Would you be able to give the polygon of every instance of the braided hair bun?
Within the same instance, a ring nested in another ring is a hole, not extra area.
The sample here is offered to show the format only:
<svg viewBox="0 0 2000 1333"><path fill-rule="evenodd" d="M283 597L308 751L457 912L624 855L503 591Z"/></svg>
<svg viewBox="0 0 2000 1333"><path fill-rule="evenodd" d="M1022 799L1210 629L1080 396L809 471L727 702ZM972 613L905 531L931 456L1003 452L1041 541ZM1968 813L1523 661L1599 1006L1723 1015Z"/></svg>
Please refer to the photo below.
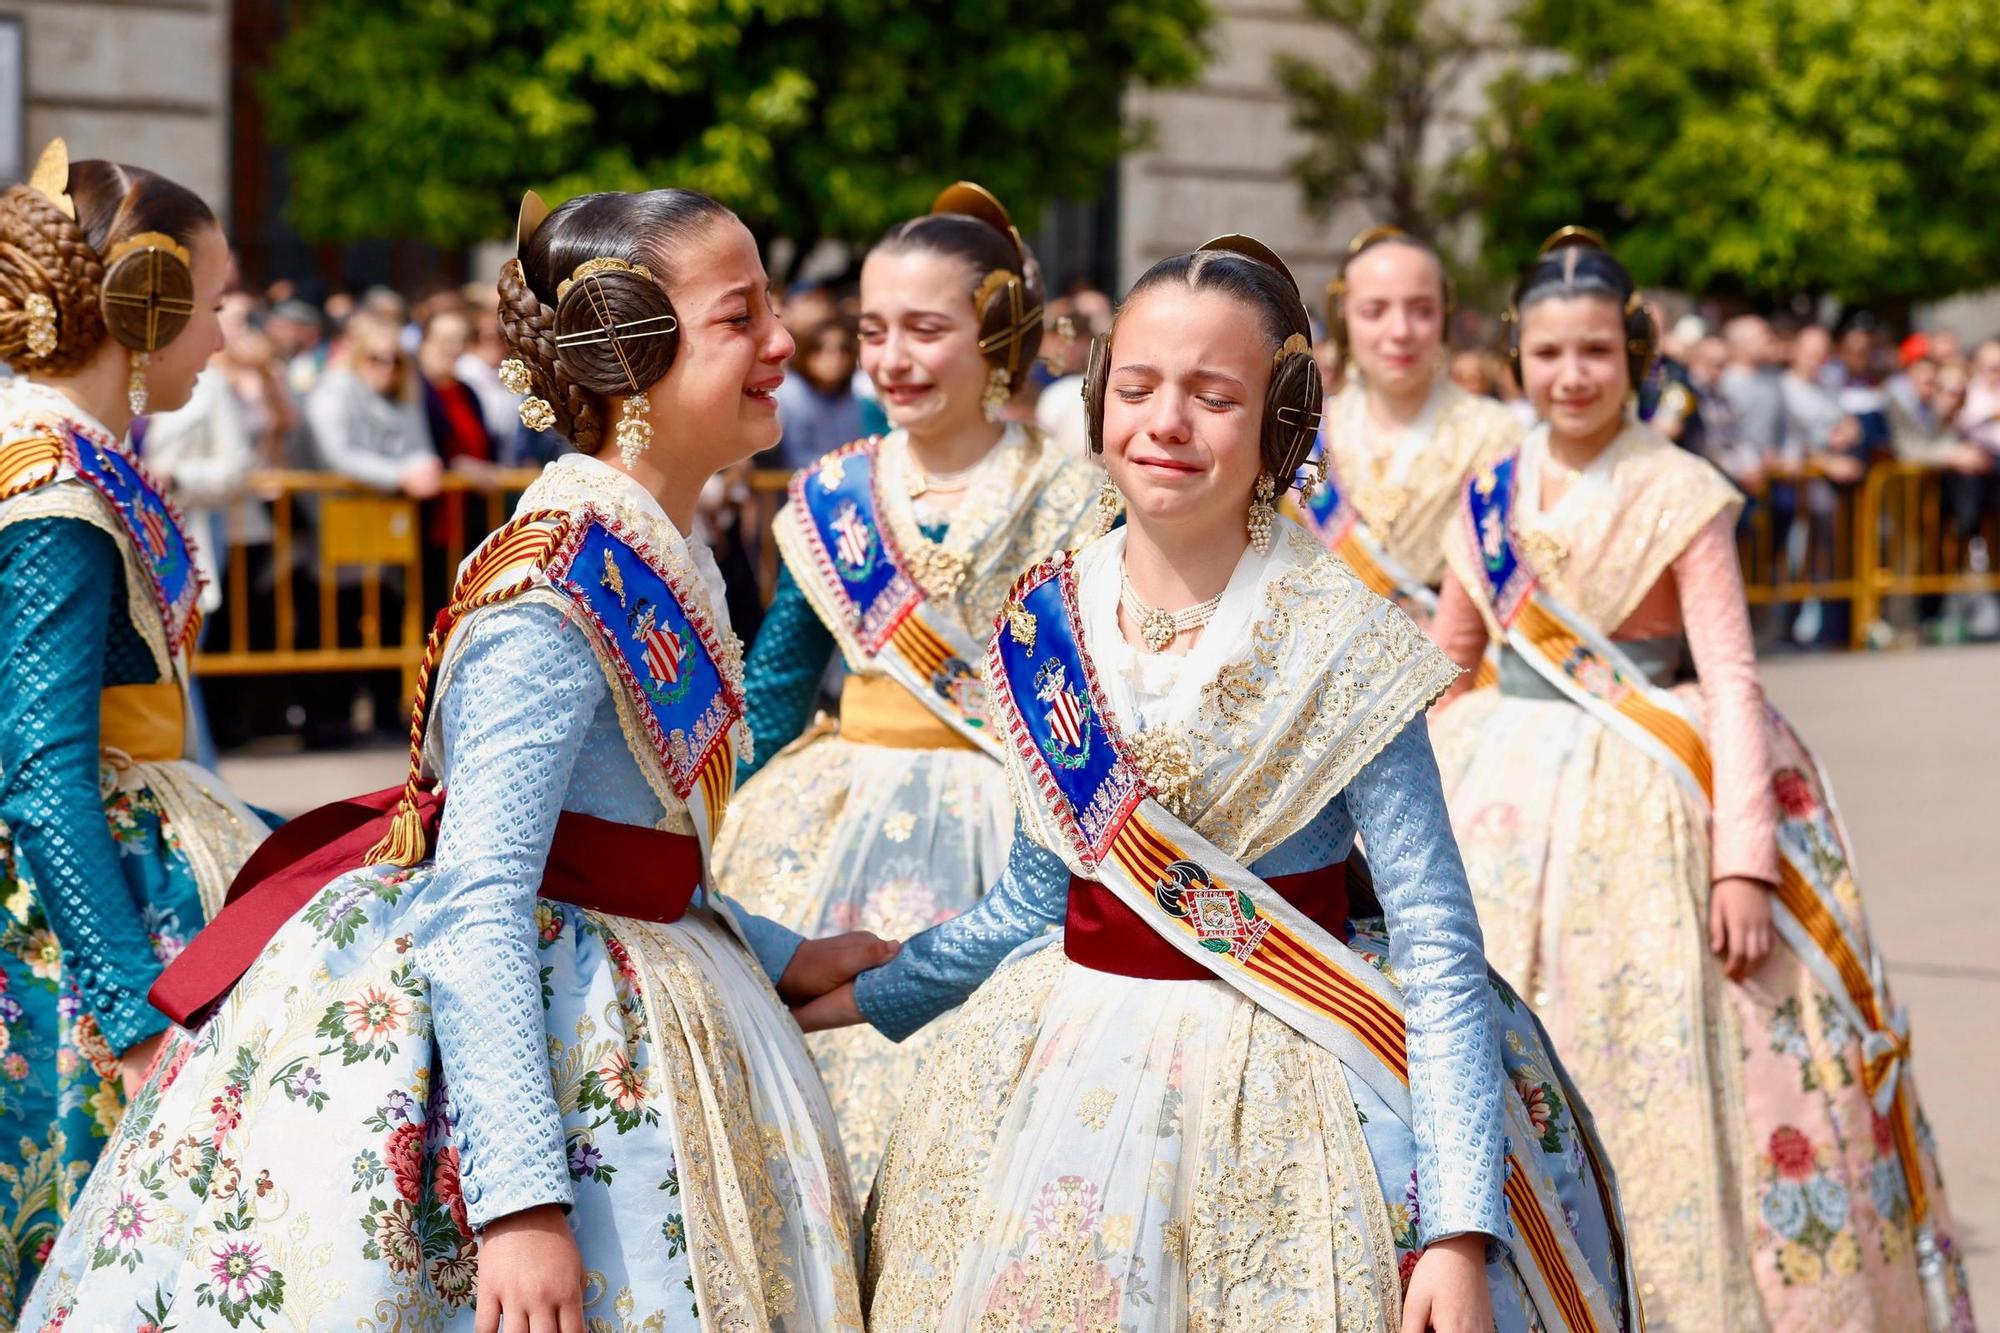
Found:
<svg viewBox="0 0 2000 1333"><path fill-rule="evenodd" d="M678 256L713 224L735 216L715 199L692 190L663 189L636 193L604 192L579 196L546 211L532 195L524 204L517 257L503 264L499 277L499 323L510 352L528 368L529 392L550 404L553 428L582 452L595 453L604 444L608 397L641 394L671 369L681 338L667 288L675 280Z"/></svg>
<svg viewBox="0 0 2000 1333"><path fill-rule="evenodd" d="M0 192L0 357L19 370L56 376L75 372L92 358L110 335L125 345L149 352L170 343L185 326L192 284L186 263L174 251L187 252L200 230L217 224L213 210L190 190L147 169L94 159L71 162L60 138L46 148L30 182ZM120 250L125 250L108 276L104 257ZM107 296L117 325L106 324Z"/></svg>

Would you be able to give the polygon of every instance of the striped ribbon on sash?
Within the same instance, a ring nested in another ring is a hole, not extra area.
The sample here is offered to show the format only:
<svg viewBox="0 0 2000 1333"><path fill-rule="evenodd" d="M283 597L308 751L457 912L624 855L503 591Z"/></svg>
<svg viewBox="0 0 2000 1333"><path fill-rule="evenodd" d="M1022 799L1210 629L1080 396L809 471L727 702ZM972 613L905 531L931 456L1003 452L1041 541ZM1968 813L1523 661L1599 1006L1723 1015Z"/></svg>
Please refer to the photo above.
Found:
<svg viewBox="0 0 2000 1333"><path fill-rule="evenodd" d="M1516 546L1511 518L1519 455L1511 455L1468 484L1461 514L1481 566L1485 594L1512 648L1558 691L1666 768L1704 815L1713 815L1714 764L1699 718L1671 691L1656 686L1616 643L1543 589ZM1882 960L1850 920L1836 893L1835 869L1810 850L1830 837L1844 867L1848 842L1823 772L1783 717L1767 705L1768 723L1784 747L1806 755L1807 767L1787 774L1807 789L1779 805L1780 879L1773 896L1774 926L1863 1037L1863 1083L1892 1128L1918 1222L1929 1209L1916 1138L1914 1104L1898 1075L1908 1055L1908 1014L1890 997Z"/></svg>
<svg viewBox="0 0 2000 1333"><path fill-rule="evenodd" d="M973 664L980 659L979 647L958 625L931 612L926 594L880 514L878 437L840 447L793 476L788 503L776 525L794 577L811 586L816 608L838 616L875 665L966 741L998 760L1002 753L989 719L986 687Z"/></svg>
<svg viewBox="0 0 2000 1333"><path fill-rule="evenodd" d="M1079 628L1074 565L1067 553L1033 568L1017 582L988 650L985 676L992 683L996 726L1003 729L1043 813L1064 832L1076 860L1167 942L1341 1060L1407 1124L1412 1118L1403 998L1378 970L1155 799L1112 722ZM1518 1266L1538 1308L1552 1328L1610 1333L1619 1327L1612 1304L1568 1232L1553 1188L1535 1167L1508 1153L1506 1198L1528 1261ZM1508 1131L1513 1142L1534 1141L1520 1099L1507 1096Z"/></svg>

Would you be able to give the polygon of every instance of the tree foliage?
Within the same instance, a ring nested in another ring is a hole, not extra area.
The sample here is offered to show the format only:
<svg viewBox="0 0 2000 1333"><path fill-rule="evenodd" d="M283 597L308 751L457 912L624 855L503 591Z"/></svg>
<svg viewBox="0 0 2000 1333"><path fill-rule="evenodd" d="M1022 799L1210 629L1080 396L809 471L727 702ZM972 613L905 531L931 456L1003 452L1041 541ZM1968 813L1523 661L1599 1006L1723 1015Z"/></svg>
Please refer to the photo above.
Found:
<svg viewBox="0 0 2000 1333"><path fill-rule="evenodd" d="M552 199L587 190L683 185L707 190L731 204L761 237L788 236L806 251L822 236L867 241L894 220L925 208L940 185L965 175L992 187L1026 225L1049 198L1094 196L1132 133L1119 114L1128 81L1167 85L1193 80L1206 60L1207 0L601 0L296 0L293 27L276 54L264 90L273 135L291 147L293 221L305 235L329 241L388 235L458 245L504 233L524 187L545 188Z"/></svg>
<svg viewBox="0 0 2000 1333"><path fill-rule="evenodd" d="M1277 57L1274 71L1291 104L1293 126L1308 139L1308 149L1290 164L1310 209L1323 218L1341 203L1362 202L1383 220L1425 237L1436 237L1451 187L1449 165L1434 165L1431 136L1443 120L1445 104L1476 59L1491 48L1461 11L1436 0L1306 0L1306 11L1339 31L1358 59L1358 69L1348 73L1288 52Z"/></svg>
<svg viewBox="0 0 2000 1333"><path fill-rule="evenodd" d="M1563 67L1545 75L1517 72L1497 82L1472 171L1488 237L1487 259L1503 271L1520 267L1553 228L1577 221L1606 231L1641 282L1775 300L1800 292L1829 293L1854 303L1924 301L2000 279L2000 34L1989 0L1527 0L1516 19L1527 44L1560 53Z"/></svg>

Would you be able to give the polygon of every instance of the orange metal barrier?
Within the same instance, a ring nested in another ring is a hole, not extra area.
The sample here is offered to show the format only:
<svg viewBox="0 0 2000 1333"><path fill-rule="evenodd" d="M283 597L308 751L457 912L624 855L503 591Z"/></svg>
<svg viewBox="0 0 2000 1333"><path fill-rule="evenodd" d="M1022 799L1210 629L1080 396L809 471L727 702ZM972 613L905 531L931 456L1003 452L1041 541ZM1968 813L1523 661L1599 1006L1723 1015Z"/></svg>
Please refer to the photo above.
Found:
<svg viewBox="0 0 2000 1333"><path fill-rule="evenodd" d="M1905 601L1954 593L2000 594L2000 569L1970 570L1970 537L1982 535L1990 558L2000 558L2000 513L1984 513L1979 533L1961 531L1952 514L1947 491L1955 474L1938 468L1906 463L1881 463L1871 470L1864 483L1857 536L1855 621L1858 647L1867 628L1890 620L1892 598Z"/></svg>
<svg viewBox="0 0 2000 1333"><path fill-rule="evenodd" d="M449 475L441 498L424 503L368 490L344 478L316 472L267 472L254 477L252 493L236 501L238 525L252 506L268 508L270 541L231 544L222 580L223 604L209 627L194 667L203 676L397 670L411 693L429 622L466 550L505 520L536 468L504 472L491 488ZM1967 572L1965 535L1955 528L1944 495L1946 473L1910 464L1880 463L1857 484L1828 487L1812 476L1771 478L1753 504L1738 537L1748 599L1753 608L1816 600L1851 604L1854 646L1863 646L1892 601L1956 592L2000 592L2000 571ZM767 603L774 592L779 556L768 535L789 478L782 470L751 472L744 535L756 543L759 590ZM1988 548L2000 555L2000 517L1986 516ZM1788 485L1795 504L1781 505Z"/></svg>
<svg viewBox="0 0 2000 1333"><path fill-rule="evenodd" d="M269 542L231 541L222 578L222 602L193 661L196 674L209 676L394 669L402 673L405 697L412 695L428 623L427 589L448 578L469 548L505 519L520 491L540 473L536 468L503 472L492 489L449 474L439 499L426 502L375 492L334 474L297 471L263 472L252 477L251 491L233 503L229 530L240 533L256 523L255 509L268 506Z"/></svg>

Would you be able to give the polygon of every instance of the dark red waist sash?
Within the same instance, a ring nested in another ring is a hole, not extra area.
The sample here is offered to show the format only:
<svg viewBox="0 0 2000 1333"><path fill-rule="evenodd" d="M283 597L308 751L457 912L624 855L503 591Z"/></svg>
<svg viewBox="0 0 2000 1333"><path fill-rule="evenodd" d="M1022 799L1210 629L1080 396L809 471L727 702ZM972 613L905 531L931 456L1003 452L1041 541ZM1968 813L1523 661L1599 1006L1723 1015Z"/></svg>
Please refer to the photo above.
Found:
<svg viewBox="0 0 2000 1333"><path fill-rule="evenodd" d="M1216 974L1177 949L1121 900L1114 891L1097 882L1071 876L1063 946L1070 960L1094 970L1135 978L1173 980L1212 980ZM1317 870L1267 880L1287 902L1339 939L1349 940L1345 863L1337 863Z"/></svg>
<svg viewBox="0 0 2000 1333"><path fill-rule="evenodd" d="M231 884L224 908L161 974L148 994L152 1004L180 1025L194 1027L247 971L278 931L334 878L367 864L367 853L387 831L403 789L396 787L323 806L283 825L257 849ZM698 839L565 811L559 817L547 859L539 895L605 913L664 923L682 918L702 877L702 859ZM444 792L423 792L418 803L428 845L434 846L445 803Z"/></svg>

